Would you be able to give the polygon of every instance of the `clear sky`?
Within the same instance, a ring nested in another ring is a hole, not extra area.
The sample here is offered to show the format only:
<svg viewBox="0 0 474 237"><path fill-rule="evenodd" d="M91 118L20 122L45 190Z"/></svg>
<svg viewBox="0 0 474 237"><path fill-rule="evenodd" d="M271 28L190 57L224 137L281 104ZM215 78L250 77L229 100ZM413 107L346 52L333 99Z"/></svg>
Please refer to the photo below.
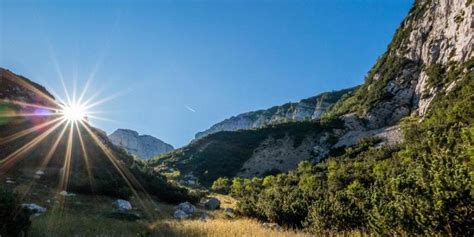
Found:
<svg viewBox="0 0 474 237"><path fill-rule="evenodd" d="M43 1L0 0L0 66L27 77L64 97L58 74L62 74L69 88L76 82L79 89L94 74L89 96L100 90L102 97L119 95L97 108L105 113L101 116L114 121L93 121L96 126L110 133L119 128L128 128L157 137L177 147L187 144L195 134L226 118L241 113L299 100L322 92L346 88L362 83L365 74L385 50L395 31L409 10L413 0L401 0L253 1L247 0L191 1Z"/></svg>

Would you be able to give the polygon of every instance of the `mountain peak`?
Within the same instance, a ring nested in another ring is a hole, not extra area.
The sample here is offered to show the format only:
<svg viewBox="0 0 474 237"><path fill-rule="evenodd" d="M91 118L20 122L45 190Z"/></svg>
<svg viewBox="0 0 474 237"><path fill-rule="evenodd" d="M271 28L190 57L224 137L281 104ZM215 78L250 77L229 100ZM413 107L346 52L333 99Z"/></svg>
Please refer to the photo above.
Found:
<svg viewBox="0 0 474 237"><path fill-rule="evenodd" d="M135 156L140 159L150 159L164 153L174 150L173 146L164 142L161 140L150 135L141 135L136 131L128 129L118 129L108 136L111 142L115 145L123 148L130 154Z"/></svg>

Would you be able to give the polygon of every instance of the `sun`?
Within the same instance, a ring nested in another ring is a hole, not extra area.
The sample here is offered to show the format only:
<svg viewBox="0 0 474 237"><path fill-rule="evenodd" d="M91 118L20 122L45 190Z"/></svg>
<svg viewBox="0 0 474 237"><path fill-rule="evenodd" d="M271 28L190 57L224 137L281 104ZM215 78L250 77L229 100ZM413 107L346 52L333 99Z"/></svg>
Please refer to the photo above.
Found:
<svg viewBox="0 0 474 237"><path fill-rule="evenodd" d="M87 113L86 109L84 105L78 104L73 103L73 104L64 105L60 111L60 113L66 121L73 122L82 121L86 120Z"/></svg>

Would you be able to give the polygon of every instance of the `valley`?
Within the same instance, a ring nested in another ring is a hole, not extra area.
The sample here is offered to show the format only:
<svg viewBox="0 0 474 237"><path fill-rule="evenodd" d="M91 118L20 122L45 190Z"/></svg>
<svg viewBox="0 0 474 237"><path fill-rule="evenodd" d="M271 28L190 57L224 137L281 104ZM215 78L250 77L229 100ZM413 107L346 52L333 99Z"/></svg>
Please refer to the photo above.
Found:
<svg viewBox="0 0 474 237"><path fill-rule="evenodd" d="M69 103L55 97L44 87L8 69L0 68L0 199L0 236L272 236L472 236L474 229L474 61L473 53L474 1L450 0L416 0L384 52L369 71L361 85L343 90L327 92L296 102L236 115L217 123L198 133L190 143L177 149L160 139L123 128L109 135L89 122L85 108L89 105L74 97Z"/></svg>

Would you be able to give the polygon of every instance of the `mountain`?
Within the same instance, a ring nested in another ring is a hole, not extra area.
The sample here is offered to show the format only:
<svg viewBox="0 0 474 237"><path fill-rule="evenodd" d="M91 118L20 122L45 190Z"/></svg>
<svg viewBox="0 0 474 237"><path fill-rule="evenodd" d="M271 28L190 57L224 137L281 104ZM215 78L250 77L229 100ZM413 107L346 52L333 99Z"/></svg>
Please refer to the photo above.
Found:
<svg viewBox="0 0 474 237"><path fill-rule="evenodd" d="M472 2L459 0L449 1L416 1L408 15L403 21L394 36L385 53L381 56L365 78L365 83L355 91L354 95L338 102L328 113L332 115L342 115L356 112L358 116L367 120L369 129L394 124L402 118L411 115L424 116L434 98L447 92L455 86L458 78L442 76L447 72L472 59L473 53L473 32Z"/></svg>
<svg viewBox="0 0 474 237"><path fill-rule="evenodd" d="M114 132L108 136L111 142L115 145L123 148L130 154L144 160L153 158L161 154L174 150L173 146L166 143L152 136L148 135L139 135L136 131L125 129L119 129Z"/></svg>
<svg viewBox="0 0 474 237"><path fill-rule="evenodd" d="M421 121L430 113L431 104L435 101L443 101L455 89L459 89L469 77L473 62L473 30L474 26L472 1L443 1L416 1L409 13L395 33L386 51L377 61L367 75L363 84L356 88L346 90L347 96L338 95L329 101L331 105L311 121L297 122L303 118L311 118L315 114L313 109L300 113L307 103L290 104L268 110L246 113L226 120L197 135L199 139L182 148L152 160L150 164L163 171L178 169L183 175L192 174L208 185L218 176L232 177L237 176L247 177L262 176L266 171L279 172L293 170L301 160L309 160L316 163L330 156L344 152L344 148L355 145L362 139L377 139L376 145L392 146L403 142L403 119L411 117ZM278 122L281 118L289 123L272 123L275 114ZM327 128L321 124L332 124ZM235 131L242 128L251 129Z"/></svg>
<svg viewBox="0 0 474 237"><path fill-rule="evenodd" d="M417 0L400 26L387 49L369 72L363 85L356 90L353 95L340 100L321 117L329 121L336 119L343 120L346 127L332 147L328 156L318 163L302 162L290 172L258 178L244 179L236 176L233 180L222 178L213 184L216 189L227 190L239 200L238 209L243 215L288 226L302 227L318 236L333 232L367 231L377 236L474 236L474 230L474 145L474 75L473 40L474 21L473 14L473 1L449 0ZM380 131L385 131L389 139L372 138L381 135Z"/></svg>
<svg viewBox="0 0 474 237"><path fill-rule="evenodd" d="M0 182L14 189L23 185L28 186L31 192L23 193L23 198L32 199L40 192L43 206L50 206L46 201L49 197L53 197L61 191L125 198L138 195L150 194L161 200L168 202L178 202L182 200L194 200L186 190L168 182L166 178L148 167L142 162L135 159L111 143L105 133L86 122L82 123L75 123L65 121L60 114L60 104L44 87L24 77L0 67Z"/></svg>
<svg viewBox="0 0 474 237"><path fill-rule="evenodd" d="M198 139L210 134L222 131L235 131L243 129L252 129L261 128L267 125L296 121L314 120L319 118L328 108L338 101L341 97L346 96L355 90L357 87L336 91L322 93L316 96L304 99L296 103L287 103L283 105L273 107L268 109L249 112L237 115L227 119L212 126L208 129L195 135L195 138Z"/></svg>

